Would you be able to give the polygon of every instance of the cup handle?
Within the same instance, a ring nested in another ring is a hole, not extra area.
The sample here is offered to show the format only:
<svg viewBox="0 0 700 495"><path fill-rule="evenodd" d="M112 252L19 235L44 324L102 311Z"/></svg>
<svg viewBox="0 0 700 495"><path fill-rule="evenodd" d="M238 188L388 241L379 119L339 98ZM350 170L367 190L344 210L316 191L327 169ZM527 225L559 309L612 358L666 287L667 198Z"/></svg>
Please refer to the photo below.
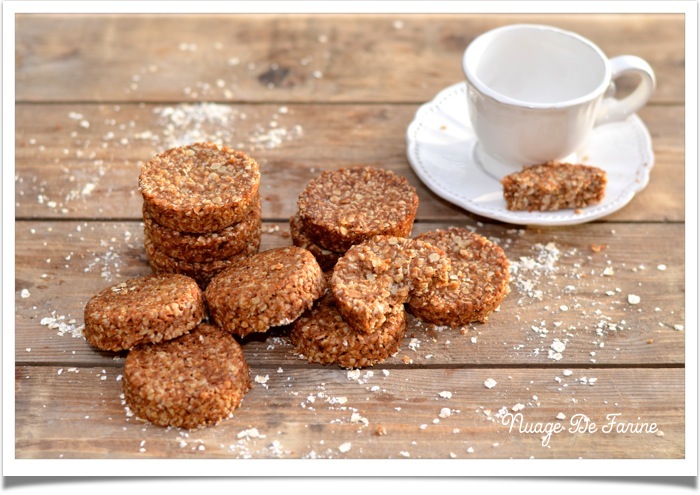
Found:
<svg viewBox="0 0 700 495"><path fill-rule="evenodd" d="M624 74L637 74L640 80L636 88L625 98L619 99L612 97L603 99L596 118L596 125L622 120L639 110L648 102L655 88L655 75L650 65L644 60L638 57L630 55L624 55L610 59L612 71L611 78L612 82Z"/></svg>

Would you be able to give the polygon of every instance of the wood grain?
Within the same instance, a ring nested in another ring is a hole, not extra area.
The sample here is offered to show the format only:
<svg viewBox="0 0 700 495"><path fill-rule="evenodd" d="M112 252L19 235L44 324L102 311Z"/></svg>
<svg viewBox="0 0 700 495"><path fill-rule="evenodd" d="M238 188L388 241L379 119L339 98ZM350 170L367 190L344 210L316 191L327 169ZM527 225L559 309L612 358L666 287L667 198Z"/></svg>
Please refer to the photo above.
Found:
<svg viewBox="0 0 700 495"><path fill-rule="evenodd" d="M420 195L418 219L462 221L474 216L434 195L417 177L407 162L405 132L417 109L415 105L228 105L218 108L228 112L226 121L215 111L184 110L176 105L19 105L16 110L16 217L21 218L140 218L142 198L138 192L138 175L142 163L175 143L188 144L204 137L214 139L249 152L261 165L261 189L267 201L263 213L267 219L289 218L296 210L296 199L306 184L323 170L358 164L369 164L389 169L408 178ZM685 217L685 145L683 137L684 115L681 107L658 106L645 108L640 114L649 127L656 157L649 185L625 207L604 221L682 221ZM203 123L184 124L187 114L191 118L209 116ZM163 117L163 113L179 111L178 117ZM287 133L283 139L275 133L282 129ZM259 141L272 136L280 141ZM298 125L301 134L294 134Z"/></svg>
<svg viewBox="0 0 700 495"><path fill-rule="evenodd" d="M401 370L380 368L369 374L364 370L358 378L336 369L297 369L252 366L251 374L268 380L255 384L231 418L212 428L191 431L153 426L129 415L122 397L121 368L109 367L19 367L15 375L15 394L27 398L17 405L18 426L16 447L19 458L128 458L137 459L172 458L199 459L234 458L332 459L343 458L388 459L494 459L561 458L674 459L684 458L683 371L678 369L600 370L573 367L567 377L558 369L473 369ZM554 434L545 446L541 435L503 423L505 413L522 413L525 423L562 423L567 430ZM654 423L661 433L618 433L616 424L607 434L603 429L610 421L609 414L621 414L614 419L620 423ZM583 414L598 426L598 431L570 432L572 417ZM483 384L489 377L498 383L489 390ZM349 444L347 453L340 450L342 444Z"/></svg>
<svg viewBox="0 0 700 495"><path fill-rule="evenodd" d="M411 319L401 352L388 362L399 367L407 356L416 365L436 366L487 365L643 365L669 363L680 365L685 361L684 332L673 328L684 323L685 262L682 254L673 247L683 240L683 226L675 224L623 224L615 225L593 224L563 229L503 229L498 226L460 223L500 243L512 263L524 267L512 277L510 294L485 325L474 324L461 329L436 328ZM130 278L151 273L143 247L143 234L140 222L17 222L16 235L17 363L84 363L108 365L115 355L95 351L83 340L41 324L42 319L63 316L63 323L75 319L75 326L81 326L84 306L89 298L103 288ZM256 360L271 365L302 365L282 330L269 340L264 334L247 339L246 348ZM261 249L291 245L288 224L266 223ZM555 339L565 343L566 351L558 362L548 355ZM453 224L416 223L414 234ZM640 305L629 305L628 294L640 295ZM549 252L542 247L550 243L557 249ZM22 299L21 290L28 289L30 297ZM411 339L416 339L419 346L412 350ZM604 275L607 269L613 270L610 276Z"/></svg>
<svg viewBox="0 0 700 495"><path fill-rule="evenodd" d="M252 102L423 102L439 89L462 79L461 54L475 36L500 25L524 22L550 24L580 33L597 43L609 57L630 53L645 58L660 76L654 102L678 102L684 100L684 20L681 14L653 15L646 14L516 15L497 14L361 15L350 18L343 15L214 15L125 15L19 15L17 20L16 67L17 101L193 101L198 100Z"/></svg>

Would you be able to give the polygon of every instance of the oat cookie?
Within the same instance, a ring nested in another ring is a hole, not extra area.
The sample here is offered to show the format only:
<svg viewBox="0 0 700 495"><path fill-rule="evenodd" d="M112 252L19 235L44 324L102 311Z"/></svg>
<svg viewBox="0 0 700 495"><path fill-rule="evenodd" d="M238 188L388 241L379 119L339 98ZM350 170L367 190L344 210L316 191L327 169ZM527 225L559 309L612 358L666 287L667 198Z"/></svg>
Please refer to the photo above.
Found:
<svg viewBox="0 0 700 495"><path fill-rule="evenodd" d="M139 344L173 339L192 330L206 317L206 309L201 291L195 281L183 275L172 274L157 276L153 275L134 278L105 289L94 295L87 303L84 309L84 326L83 335L90 344L102 350L111 351L118 351L130 349Z"/></svg>
<svg viewBox="0 0 700 495"><path fill-rule="evenodd" d="M204 294L212 321L231 333L242 336L255 332L265 332L271 327L289 324L312 306L313 302L326 292L324 275L314 256L307 250L293 246L264 251L244 259L219 274L211 280Z"/></svg>
<svg viewBox="0 0 700 495"><path fill-rule="evenodd" d="M262 228L262 201L259 193L254 200L253 207L246 218L220 231L200 234L176 231L160 225L151 216L145 207L143 211L144 233L155 249L172 258L190 262L211 263L217 260L224 260L248 250L251 245L259 245Z"/></svg>
<svg viewBox="0 0 700 495"><path fill-rule="evenodd" d="M331 251L344 252L352 246L379 234L406 237L410 234L418 206L418 196L415 190L404 177L398 175L391 171L370 167L351 167L322 172L317 178L310 181L300 194L297 203L305 232L314 243L323 248Z"/></svg>
<svg viewBox="0 0 700 495"><path fill-rule="evenodd" d="M213 325L203 323L190 333L170 341L157 344L147 344L134 348L125 359L123 377L123 387L126 403L136 416L157 425L193 429L217 424L231 415L251 386L249 371L243 352L235 337Z"/></svg>
<svg viewBox="0 0 700 495"><path fill-rule="evenodd" d="M260 238L254 238L251 244L248 244L243 251L227 259L219 260L214 260L210 262L192 262L178 259L171 257L157 249L148 237L144 237L144 243L145 251L152 269L156 274L176 273L185 275L194 279L201 288L205 289L213 277L225 269L237 263L243 258L250 256L258 252L260 243Z"/></svg>
<svg viewBox="0 0 700 495"><path fill-rule="evenodd" d="M306 312L294 322L290 334L290 338L297 352L302 355L311 363L336 364L345 368L358 368L372 366L382 362L398 351L406 329L406 318L403 306L398 306L388 315L384 324L371 333L358 332L345 321L335 305L332 295L328 293L317 302L312 309Z"/></svg>
<svg viewBox="0 0 700 495"><path fill-rule="evenodd" d="M452 228L444 230L437 230L424 233L416 237L443 250L451 261L449 276L452 283L448 286L434 287L422 294L414 295L408 302L409 311L420 319L430 323L455 327L462 326L472 322L485 322L509 292L509 263L503 250L485 237L461 228Z"/></svg>
<svg viewBox="0 0 700 495"><path fill-rule="evenodd" d="M343 254L344 253L328 250L315 244L308 236L304 230L301 218L298 213L290 218L290 230L292 241L294 245L308 250L313 254L324 272L332 269Z"/></svg>
<svg viewBox="0 0 700 495"><path fill-rule="evenodd" d="M604 170L592 166L577 164L548 162L544 164L529 166L518 172L505 176L501 181L505 201L508 210L517 211L552 211L569 208L581 208L595 204L600 203L604 197L607 181L607 176Z"/></svg>
<svg viewBox="0 0 700 495"><path fill-rule="evenodd" d="M154 157L142 167L139 179L139 186L144 202L144 207L156 222L173 230L185 232L202 233L219 231L242 220L248 215L259 189L260 177L259 167L254 159L242 152L212 143L196 143L189 145L170 149Z"/></svg>
<svg viewBox="0 0 700 495"><path fill-rule="evenodd" d="M391 312L415 295L423 293L435 285L440 286L448 283L449 261L442 250L424 242L405 238L389 236L376 236L368 241L351 247L337 263L331 277L331 289L339 310L345 320L358 331L371 332L382 326Z"/></svg>

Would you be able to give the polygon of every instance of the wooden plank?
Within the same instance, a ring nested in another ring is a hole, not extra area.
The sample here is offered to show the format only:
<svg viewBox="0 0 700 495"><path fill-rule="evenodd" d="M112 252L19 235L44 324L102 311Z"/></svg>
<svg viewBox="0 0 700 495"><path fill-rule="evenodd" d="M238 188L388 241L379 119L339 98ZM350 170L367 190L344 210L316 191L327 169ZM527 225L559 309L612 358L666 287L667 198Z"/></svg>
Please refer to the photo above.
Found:
<svg viewBox="0 0 700 495"><path fill-rule="evenodd" d="M354 375L338 369L295 369L252 366L251 375L259 379L232 417L213 427L193 431L156 427L129 415L122 398L121 367L87 368L27 367L17 367L15 379L16 458L72 459L89 458L135 459L175 458L188 459L244 458L467 459L549 458L568 459L684 459L684 371L680 369L603 369L571 368L571 375L559 369L379 369ZM645 432L622 432L615 423L608 432L612 418L618 423L646 424ZM586 417L598 427L576 432L576 418ZM564 429L549 436L531 430L558 423ZM523 421L511 429L508 414L522 414ZM498 384L489 390L483 382L491 377Z"/></svg>
<svg viewBox="0 0 700 495"><path fill-rule="evenodd" d="M682 102L684 98L684 23L683 14L477 14L412 15L408 14L363 15L67 15L34 14L16 16L16 88L18 101L175 101L186 100L318 102L421 102L431 98L439 89L462 79L461 54L474 37L491 28L511 23L528 22L551 24L577 32L594 40L610 57L630 53L646 58L658 74L658 88L653 98L657 102ZM619 86L623 89L629 84L622 80Z"/></svg>
<svg viewBox="0 0 700 495"><path fill-rule="evenodd" d="M295 211L298 194L308 182L323 170L361 163L384 167L404 176L417 188L420 200L418 216L421 220L465 221L474 216L440 198L426 188L411 169L406 157L405 132L417 109L417 105L232 105L200 106L122 104L118 105L45 105L21 104L16 106L16 217L21 218L141 218L141 201L137 182L141 164L163 149L204 139L212 139L247 151L260 162L262 173L262 190L266 200L263 213L266 218L289 218ZM656 160L649 185L624 208L604 220L613 221L682 221L685 217L685 174L684 111L682 106L649 106L639 113L651 132Z"/></svg>
<svg viewBox="0 0 700 495"><path fill-rule="evenodd" d="M684 226L680 224L591 224L567 228L535 229L511 229L492 224L464 223L417 223L413 233L454 225L469 227L499 243L518 270L512 277L510 294L485 325L474 324L459 330L437 328L411 320L400 352L386 363L392 366L449 366L525 366L678 365L685 362L685 300ZM82 363L109 366L117 355L95 351L81 338L73 338L75 328L82 324L84 304L101 289L132 277L150 273L142 243L143 233L139 222L21 222L16 223L15 267L16 271L16 361L21 364L49 363L76 366ZM250 336L244 346L252 361L272 366L304 366L282 331L274 335ZM261 250L291 244L287 223L266 223ZM553 353L556 339L566 346L560 357ZM639 295L641 302L635 305L628 303L629 294Z"/></svg>

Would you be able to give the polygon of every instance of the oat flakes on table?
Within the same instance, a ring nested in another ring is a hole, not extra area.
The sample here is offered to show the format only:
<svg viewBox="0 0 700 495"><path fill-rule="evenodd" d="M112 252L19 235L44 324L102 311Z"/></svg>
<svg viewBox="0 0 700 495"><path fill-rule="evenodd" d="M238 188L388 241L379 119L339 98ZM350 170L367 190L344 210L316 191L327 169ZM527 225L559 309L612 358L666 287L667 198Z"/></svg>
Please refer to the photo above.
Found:
<svg viewBox="0 0 700 495"><path fill-rule="evenodd" d="M219 274L212 279L204 293L211 320L226 330L242 337L254 332L266 332L269 328L288 324L292 322L313 305L314 301L323 295L326 289L325 276L315 258L308 250L294 246L289 246L260 252L244 259Z"/></svg>
<svg viewBox="0 0 700 495"><path fill-rule="evenodd" d="M206 309L201 290L193 279L178 274L152 275L134 278L102 290L89 299L84 309L84 325L83 335L90 344L102 350L111 351L128 350L139 344L157 342L172 339L191 331L206 317Z"/></svg>
<svg viewBox="0 0 700 495"><path fill-rule="evenodd" d="M408 301L409 311L422 320L433 324L457 327L473 322L485 322L508 294L510 281L509 262L503 250L491 241L482 236L462 228L451 228L443 230L428 231L415 238L444 250L451 263L451 267L449 271L450 285L433 287L421 294L414 294Z"/></svg>
<svg viewBox="0 0 700 495"><path fill-rule="evenodd" d="M128 406L135 415L156 425L193 429L217 424L231 415L251 386L250 372L241 347L234 336L213 325L202 323L190 333L176 339L156 344L147 344L136 347L127 356L124 363L123 380L124 397Z"/></svg>
<svg viewBox="0 0 700 495"><path fill-rule="evenodd" d="M391 171L366 166L343 168L324 172L310 181L299 195L297 203L304 230L313 243L329 251L344 252L353 245L369 239L375 235L388 235L400 237L409 237L418 207L418 196L414 187L410 185L406 178L398 175Z"/></svg>
<svg viewBox="0 0 700 495"><path fill-rule="evenodd" d="M211 263L217 260L225 260L239 254L250 250L250 246L259 245L262 232L262 200L259 193L254 200L253 207L246 218L220 231L200 234L176 231L159 224L153 219L144 207L143 211L144 231L145 237L149 239L154 249L170 257L188 262Z"/></svg>
<svg viewBox="0 0 700 495"><path fill-rule="evenodd" d="M331 289L338 308L344 319L357 330L363 332L372 332L383 325L388 315L415 295L424 293L432 287L448 284L449 260L441 249L421 241L406 238L380 235L352 247L338 260L331 277Z"/></svg>
<svg viewBox="0 0 700 495"><path fill-rule="evenodd" d="M151 267L155 273L159 274L172 273L176 273L185 275L195 280L202 289L206 288L212 278L225 269L236 264L242 259L257 253L260 245L260 237L253 237L251 242L240 252L227 259L218 260L214 260L210 262L195 262L187 261L171 257L157 249L148 237L144 237L144 243L145 251Z"/></svg>
<svg viewBox="0 0 700 495"><path fill-rule="evenodd" d="M251 209L259 189L260 177L259 166L255 160L243 152L207 142L173 148L157 155L142 166L139 178L139 186L144 202L144 207L156 222L173 230L194 233L216 232L243 220Z"/></svg>

